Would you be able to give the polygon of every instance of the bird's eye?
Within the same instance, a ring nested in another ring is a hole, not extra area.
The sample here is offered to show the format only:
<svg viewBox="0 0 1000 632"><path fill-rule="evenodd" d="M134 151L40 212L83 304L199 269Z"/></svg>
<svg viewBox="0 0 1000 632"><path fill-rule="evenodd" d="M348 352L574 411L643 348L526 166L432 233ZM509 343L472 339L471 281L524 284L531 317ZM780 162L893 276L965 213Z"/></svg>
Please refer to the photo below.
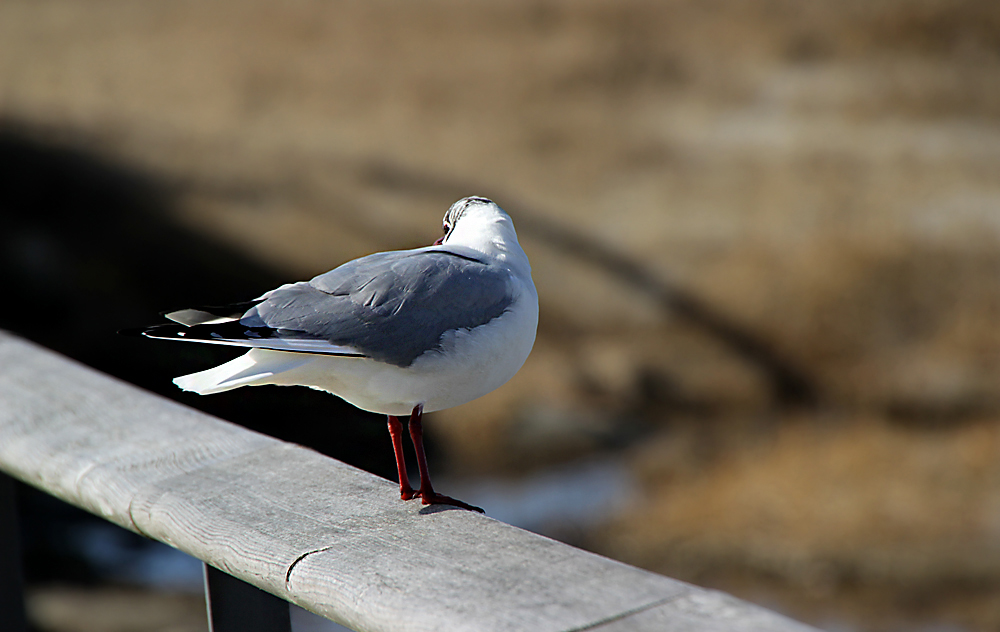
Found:
<svg viewBox="0 0 1000 632"><path fill-rule="evenodd" d="M437 239L434 243L434 245L440 245L444 243L448 236L450 232L450 228L449 224L445 223L442 226L443 233L441 237Z"/></svg>

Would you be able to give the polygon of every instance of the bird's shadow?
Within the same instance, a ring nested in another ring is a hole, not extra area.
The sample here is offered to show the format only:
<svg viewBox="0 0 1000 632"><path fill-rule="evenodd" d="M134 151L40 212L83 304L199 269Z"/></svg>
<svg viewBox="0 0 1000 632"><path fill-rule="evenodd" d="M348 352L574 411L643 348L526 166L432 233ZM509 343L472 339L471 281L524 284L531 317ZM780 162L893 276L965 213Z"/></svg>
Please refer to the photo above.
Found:
<svg viewBox="0 0 1000 632"><path fill-rule="evenodd" d="M479 512L472 511L459 507L451 505L439 504L433 504L431 505L424 506L417 512L422 515L430 515L443 512L452 511L457 511L473 513L477 513Z"/></svg>

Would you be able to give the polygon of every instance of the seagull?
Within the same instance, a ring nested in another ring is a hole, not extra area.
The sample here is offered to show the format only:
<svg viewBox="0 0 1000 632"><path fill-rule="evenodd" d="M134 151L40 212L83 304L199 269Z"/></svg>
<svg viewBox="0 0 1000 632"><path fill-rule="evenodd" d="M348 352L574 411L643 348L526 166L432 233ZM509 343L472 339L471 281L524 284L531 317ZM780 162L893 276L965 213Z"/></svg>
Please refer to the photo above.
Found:
<svg viewBox="0 0 1000 632"><path fill-rule="evenodd" d="M479 508L433 491L423 444L422 415L467 403L502 386L520 369L530 352L536 335L538 303L528 258L519 245L511 217L492 200L475 196L462 199L450 206L443 219L443 236L428 247L376 253L346 263L307 282L287 283L253 300L230 305L185 309L163 314L173 323L122 332L151 338L248 347L246 354L216 367L173 379L181 389L207 395L246 386L269 385L299 385L329 392L366 411L386 414L395 455L402 500L419 497L424 505L444 504L482 512ZM403 424L399 417L408 415L408 430L416 453L421 487L414 491L407 477L403 449Z"/></svg>

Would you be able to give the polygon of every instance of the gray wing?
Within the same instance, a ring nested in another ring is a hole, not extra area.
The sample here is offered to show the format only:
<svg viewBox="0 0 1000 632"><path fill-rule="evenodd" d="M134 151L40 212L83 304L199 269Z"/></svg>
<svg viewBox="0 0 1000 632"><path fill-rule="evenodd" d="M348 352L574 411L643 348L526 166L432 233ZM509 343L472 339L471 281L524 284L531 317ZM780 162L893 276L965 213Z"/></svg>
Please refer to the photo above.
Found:
<svg viewBox="0 0 1000 632"><path fill-rule="evenodd" d="M274 329L278 337L326 341L333 345L348 347L377 360L405 367L426 351L437 348L443 334L449 331L478 327L501 315L513 302L510 274L501 265L440 251L405 251L375 254L355 260L309 281L285 286L269 293L239 320L244 327Z"/></svg>

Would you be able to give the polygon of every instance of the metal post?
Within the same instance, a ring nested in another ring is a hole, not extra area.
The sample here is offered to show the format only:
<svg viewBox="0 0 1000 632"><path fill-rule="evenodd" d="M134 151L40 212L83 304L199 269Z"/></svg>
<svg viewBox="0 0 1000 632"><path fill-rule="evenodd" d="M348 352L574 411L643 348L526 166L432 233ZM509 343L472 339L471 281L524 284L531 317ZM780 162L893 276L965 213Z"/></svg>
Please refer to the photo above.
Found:
<svg viewBox="0 0 1000 632"><path fill-rule="evenodd" d="M21 565L21 559L13 479L0 471L0 619L3 623L3 629L13 632L27 632L27 624L24 606L24 588Z"/></svg>
<svg viewBox="0 0 1000 632"><path fill-rule="evenodd" d="M209 565L204 563L206 600L210 632L291 632L291 626L288 602L255 587Z"/></svg>

